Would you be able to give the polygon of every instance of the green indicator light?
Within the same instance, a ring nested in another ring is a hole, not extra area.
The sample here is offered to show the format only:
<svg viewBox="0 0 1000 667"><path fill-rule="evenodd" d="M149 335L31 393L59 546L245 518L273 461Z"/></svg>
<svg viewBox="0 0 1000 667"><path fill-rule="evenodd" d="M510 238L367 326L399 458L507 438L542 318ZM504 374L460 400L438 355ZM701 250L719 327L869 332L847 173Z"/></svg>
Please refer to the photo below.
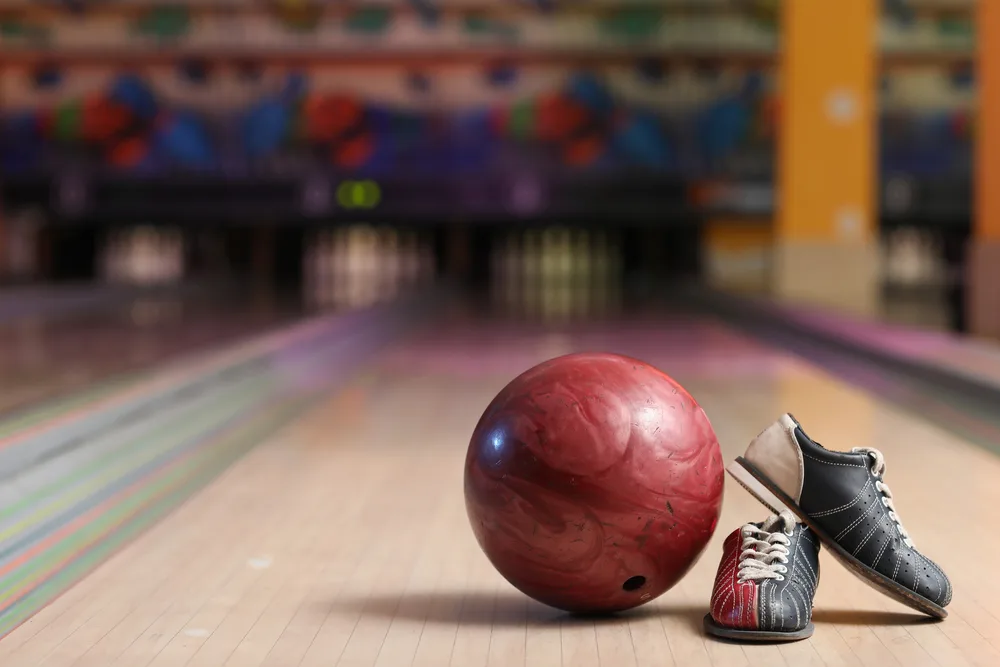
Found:
<svg viewBox="0 0 1000 667"><path fill-rule="evenodd" d="M371 209L377 207L381 200L381 190L376 182L368 180L363 181L344 181L337 187L337 199L340 206L346 209Z"/></svg>

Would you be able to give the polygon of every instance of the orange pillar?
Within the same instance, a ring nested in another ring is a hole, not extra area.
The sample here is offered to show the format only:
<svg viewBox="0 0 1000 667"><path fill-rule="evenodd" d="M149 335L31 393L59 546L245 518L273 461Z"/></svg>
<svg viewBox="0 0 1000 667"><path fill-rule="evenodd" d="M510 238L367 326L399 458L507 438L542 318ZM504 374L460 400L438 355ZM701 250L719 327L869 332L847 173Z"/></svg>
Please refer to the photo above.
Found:
<svg viewBox="0 0 1000 667"><path fill-rule="evenodd" d="M782 2L782 38L779 82L783 99L778 158L778 199L773 285L779 299L868 313L878 308L878 261L875 155L877 40L878 0L842 0L834 7L828 3L799 0Z"/></svg>
<svg viewBox="0 0 1000 667"><path fill-rule="evenodd" d="M1000 338L1000 116L1000 6L1000 1L980 0L976 5L978 102L973 227L968 263L968 319L970 333Z"/></svg>

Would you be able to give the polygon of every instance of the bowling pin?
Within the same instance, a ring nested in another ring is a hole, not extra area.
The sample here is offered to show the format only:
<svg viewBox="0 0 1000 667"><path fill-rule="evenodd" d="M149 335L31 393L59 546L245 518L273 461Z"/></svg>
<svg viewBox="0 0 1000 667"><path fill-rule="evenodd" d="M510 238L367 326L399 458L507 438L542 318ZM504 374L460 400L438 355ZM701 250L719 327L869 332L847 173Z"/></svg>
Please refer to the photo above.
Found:
<svg viewBox="0 0 1000 667"><path fill-rule="evenodd" d="M898 285L912 287L920 281L920 257L919 238L915 230L901 230L897 250L898 255L897 274Z"/></svg>
<svg viewBox="0 0 1000 667"><path fill-rule="evenodd" d="M504 252L505 303L509 312L516 313L519 308L523 270L522 263L523 257L518 234L508 233Z"/></svg>
<svg viewBox="0 0 1000 667"><path fill-rule="evenodd" d="M350 228L349 235L348 282L349 288L348 304L351 308L360 306L365 296L365 289L363 282L367 264L365 253L365 237L363 228L359 225L355 225Z"/></svg>
<svg viewBox="0 0 1000 667"><path fill-rule="evenodd" d="M387 302L394 301L398 293L398 264L397 260L398 242L397 231L393 228L386 228L383 234L383 246L381 252L382 256L381 260L382 264L381 270L383 287L383 300Z"/></svg>
<svg viewBox="0 0 1000 667"><path fill-rule="evenodd" d="M578 231L575 237L573 249L574 263L574 269L572 277L573 305L573 312L577 317L586 318L590 316L590 278L592 270L590 240L588 231Z"/></svg>
<svg viewBox="0 0 1000 667"><path fill-rule="evenodd" d="M148 266L146 250L146 236L144 227L138 227L130 231L129 238L129 266L128 273L130 282L137 284L144 284L146 273Z"/></svg>
<svg viewBox="0 0 1000 667"><path fill-rule="evenodd" d="M556 268L556 282L554 294L557 320L566 321L571 317L573 308L572 287L572 281L573 263L571 233L566 229L558 229L555 236L554 257Z"/></svg>
<svg viewBox="0 0 1000 667"><path fill-rule="evenodd" d="M157 253L156 240L157 234L154 229L147 227L142 227L139 233L139 241L137 257L137 264L141 283L145 285L152 284L156 280L157 258Z"/></svg>
<svg viewBox="0 0 1000 667"><path fill-rule="evenodd" d="M169 257L167 251L167 245L165 231L160 229L153 229L151 236L151 255L153 260L152 275L152 282L155 284L162 284L166 282L168 276L169 266Z"/></svg>
<svg viewBox="0 0 1000 667"><path fill-rule="evenodd" d="M344 307L348 305L351 287L350 278L350 265L351 259L348 229L340 228L331 233L325 264L325 269L322 280L329 297L329 302L339 307Z"/></svg>
<svg viewBox="0 0 1000 667"><path fill-rule="evenodd" d="M345 305L352 307L360 302L362 294L359 284L364 262L361 235L361 229L357 226L350 226L346 233L346 243L347 247L345 261Z"/></svg>
<svg viewBox="0 0 1000 667"><path fill-rule="evenodd" d="M173 283L176 270L176 250L174 236L174 231L171 227L162 231L161 242L163 256L162 263L162 281L165 283Z"/></svg>
<svg viewBox="0 0 1000 667"><path fill-rule="evenodd" d="M183 232L179 229L172 230L171 243L172 256L171 275L171 280L177 282L181 280L185 277L186 269L186 246Z"/></svg>
<svg viewBox="0 0 1000 667"><path fill-rule="evenodd" d="M400 256L400 268L402 289L408 292L412 291L415 287L419 270L419 260L418 251L416 245L416 236L414 232L404 232L401 239Z"/></svg>
<svg viewBox="0 0 1000 667"><path fill-rule="evenodd" d="M364 296L362 305L367 306L374 305L378 301L379 281L379 250L378 235L375 229L365 225L364 230L364 274L363 278L364 288Z"/></svg>
<svg viewBox="0 0 1000 667"><path fill-rule="evenodd" d="M142 228L131 228L127 234L126 257L127 257L125 275L127 281L131 284L141 284L145 267L144 242L144 236Z"/></svg>
<svg viewBox="0 0 1000 667"><path fill-rule="evenodd" d="M384 301L386 290L384 270L386 237L384 227L372 228L370 255L369 261L370 281L370 303L379 303Z"/></svg>
<svg viewBox="0 0 1000 667"><path fill-rule="evenodd" d="M609 242L608 253L609 299L609 307L612 313L618 313L621 307L623 297L624 281L622 249L619 239L614 238Z"/></svg>
<svg viewBox="0 0 1000 667"><path fill-rule="evenodd" d="M596 313L600 315L606 314L610 299L609 290L610 281L609 252L609 246L606 234L601 232L595 235L591 269L592 273L590 280L593 291L593 306Z"/></svg>
<svg viewBox="0 0 1000 667"><path fill-rule="evenodd" d="M541 250L540 245L540 233L533 230L522 232L520 237L519 262L521 271L519 305L521 316L529 319L537 317L536 304L539 304Z"/></svg>
<svg viewBox="0 0 1000 667"><path fill-rule="evenodd" d="M543 319L548 322L552 317L554 308L553 287L556 278L557 268L554 250L555 240L555 231L549 227L541 232L540 241L539 276L539 297Z"/></svg>

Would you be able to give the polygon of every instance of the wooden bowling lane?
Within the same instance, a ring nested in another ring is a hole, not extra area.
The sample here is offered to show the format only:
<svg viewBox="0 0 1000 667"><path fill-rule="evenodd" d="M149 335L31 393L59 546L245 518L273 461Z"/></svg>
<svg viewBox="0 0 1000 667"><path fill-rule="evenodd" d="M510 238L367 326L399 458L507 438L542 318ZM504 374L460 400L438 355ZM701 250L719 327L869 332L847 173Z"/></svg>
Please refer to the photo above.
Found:
<svg viewBox="0 0 1000 667"><path fill-rule="evenodd" d="M234 465L206 490L0 642L0 664L68 666L306 667L340 665L467 667L483 665L650 666L957 665L1000 665L1000 585L991 576L1000 542L994 531L1000 499L1000 459L929 423L914 420L859 388L846 386L807 364L703 322L649 320L562 333L501 326L442 325L391 349L345 390ZM633 354L661 366L688 387L713 419L727 460L742 452L746 443L783 411L794 411L814 437L832 447L875 446L884 451L899 513L918 546L945 567L956 587L949 619L933 624L871 590L825 555L815 612L816 634L808 641L783 646L746 646L708 640L701 631L723 538L743 522L763 519L765 510L728 480L721 526L702 559L680 585L647 606L611 620L574 619L530 601L502 581L479 551L465 517L461 479L466 442L484 406L514 373L548 357L575 350L596 348Z"/></svg>
<svg viewBox="0 0 1000 667"><path fill-rule="evenodd" d="M292 320L297 314L295 310L270 303L259 304L245 299L237 299L225 292L213 296L197 292L181 295L162 294L125 301L114 307L92 308L68 315L22 318L0 326L0 414L76 390L90 389L94 383L155 366L183 354L251 335L264 329Z"/></svg>

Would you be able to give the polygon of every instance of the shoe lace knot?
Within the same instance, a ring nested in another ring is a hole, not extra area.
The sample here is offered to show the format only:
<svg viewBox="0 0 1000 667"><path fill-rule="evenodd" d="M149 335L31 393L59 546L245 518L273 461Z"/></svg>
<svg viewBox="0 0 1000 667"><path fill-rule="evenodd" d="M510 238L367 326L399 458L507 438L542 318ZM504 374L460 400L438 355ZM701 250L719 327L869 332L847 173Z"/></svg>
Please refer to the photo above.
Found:
<svg viewBox="0 0 1000 667"><path fill-rule="evenodd" d="M787 510L777 515L773 515L760 525L746 524L740 529L743 540L738 572L738 579L740 583L770 579L782 581L787 570L790 540L796 520Z"/></svg>
<svg viewBox="0 0 1000 667"><path fill-rule="evenodd" d="M872 460L870 470L871 474L877 478L875 484L876 491L880 493L883 506L889 510L889 517L894 523L900 536L908 548L915 548L913 543L896 512L892 493L888 485L881 481L886 469L885 457L878 449L859 447L852 449L852 452L868 455Z"/></svg>

